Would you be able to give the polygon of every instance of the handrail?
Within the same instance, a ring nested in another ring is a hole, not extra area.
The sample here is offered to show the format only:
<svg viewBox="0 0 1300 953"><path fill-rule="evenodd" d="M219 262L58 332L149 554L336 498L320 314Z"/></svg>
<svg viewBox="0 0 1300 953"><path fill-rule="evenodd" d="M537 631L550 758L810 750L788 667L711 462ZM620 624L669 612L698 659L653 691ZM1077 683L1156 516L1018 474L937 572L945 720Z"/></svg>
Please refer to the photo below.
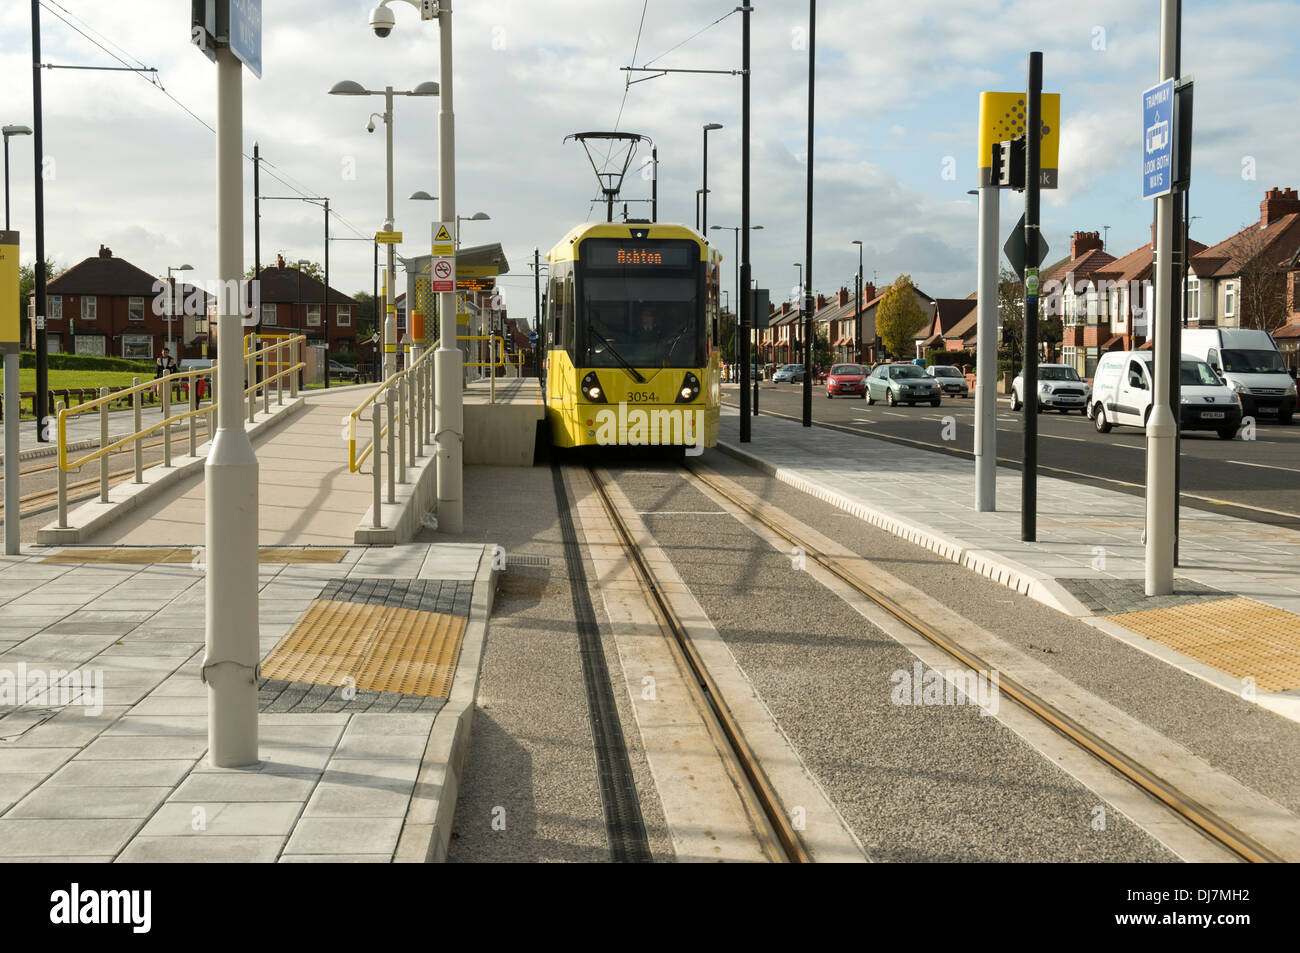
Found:
<svg viewBox="0 0 1300 953"><path fill-rule="evenodd" d="M401 371L397 371L375 386L371 393L348 415L349 472L356 472L374 450L375 441L387 435L388 425L384 426L379 434L372 434L370 444L358 455L356 444L356 425L360 414L390 388L395 385L418 368L423 369L427 360L432 367L432 357L441 339L428 346L421 356Z"/></svg>

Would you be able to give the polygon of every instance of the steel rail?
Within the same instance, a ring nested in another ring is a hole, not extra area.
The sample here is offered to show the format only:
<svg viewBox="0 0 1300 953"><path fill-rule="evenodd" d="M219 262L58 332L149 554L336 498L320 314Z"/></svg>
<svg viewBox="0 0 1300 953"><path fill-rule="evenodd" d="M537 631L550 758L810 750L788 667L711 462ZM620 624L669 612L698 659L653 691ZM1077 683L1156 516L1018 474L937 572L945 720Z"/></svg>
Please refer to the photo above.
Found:
<svg viewBox="0 0 1300 953"><path fill-rule="evenodd" d="M810 863L811 859L781 806L780 799L691 639L669 602L665 592L645 558L617 507L609 495L596 467L587 466L588 475L612 524L620 537L623 548L643 582L662 627L671 633L701 691L704 702L716 720L742 774L755 812L766 820L783 860L794 863Z"/></svg>
<svg viewBox="0 0 1300 953"><path fill-rule="evenodd" d="M1127 778L1219 844L1248 862L1284 862L1284 858L1237 828L1214 811L1189 796L1013 678L999 672L999 693L1011 698L1060 733ZM692 478L706 486L776 534L801 549L803 553L916 632L981 675L990 676L994 670L981 658L944 635L935 631L905 608L861 579L837 560L780 526L716 481L688 464L683 467Z"/></svg>

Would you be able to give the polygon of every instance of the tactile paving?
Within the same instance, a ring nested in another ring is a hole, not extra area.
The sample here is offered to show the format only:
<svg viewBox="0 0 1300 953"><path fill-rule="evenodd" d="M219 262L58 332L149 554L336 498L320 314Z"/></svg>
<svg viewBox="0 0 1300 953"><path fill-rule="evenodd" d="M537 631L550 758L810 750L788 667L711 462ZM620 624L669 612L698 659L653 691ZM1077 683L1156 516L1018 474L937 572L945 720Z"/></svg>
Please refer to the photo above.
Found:
<svg viewBox="0 0 1300 953"><path fill-rule="evenodd" d="M467 621L472 583L437 580L343 579L329 581L320 597L262 664L262 674L267 681L350 688L373 692L441 698L448 697Z"/></svg>
<svg viewBox="0 0 1300 953"><path fill-rule="evenodd" d="M1237 678L1253 678L1257 689L1276 692L1300 688L1300 616L1242 597L1111 615L1109 620Z"/></svg>
<svg viewBox="0 0 1300 953"><path fill-rule="evenodd" d="M192 563L197 559L202 560L203 547L150 547L70 548L44 558L41 562L67 564L106 563L140 565L184 563ZM347 550L334 548L310 548L264 547L259 549L258 561L262 563L319 564L336 564L342 561Z"/></svg>

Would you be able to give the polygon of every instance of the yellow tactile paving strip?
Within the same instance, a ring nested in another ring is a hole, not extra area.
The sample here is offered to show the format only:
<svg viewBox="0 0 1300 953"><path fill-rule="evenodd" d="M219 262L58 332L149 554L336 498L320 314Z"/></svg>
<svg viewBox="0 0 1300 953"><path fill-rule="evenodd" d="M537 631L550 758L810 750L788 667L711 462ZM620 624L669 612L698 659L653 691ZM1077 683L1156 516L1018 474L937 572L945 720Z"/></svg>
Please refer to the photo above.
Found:
<svg viewBox="0 0 1300 953"><path fill-rule="evenodd" d="M1109 620L1237 678L1253 678L1258 689L1273 692L1300 689L1300 616L1242 597L1200 602L1178 606L1111 615Z"/></svg>
<svg viewBox="0 0 1300 953"><path fill-rule="evenodd" d="M120 547L108 548L67 549L44 558L41 562L68 564L107 563L136 565L190 563L201 556L201 547ZM314 549L266 547L259 549L259 563L321 564L337 564L344 558L347 550L327 548Z"/></svg>
<svg viewBox="0 0 1300 953"><path fill-rule="evenodd" d="M318 599L260 667L264 678L323 685L343 685L349 675L358 689L442 698L448 697L467 621L461 616L376 605Z"/></svg>

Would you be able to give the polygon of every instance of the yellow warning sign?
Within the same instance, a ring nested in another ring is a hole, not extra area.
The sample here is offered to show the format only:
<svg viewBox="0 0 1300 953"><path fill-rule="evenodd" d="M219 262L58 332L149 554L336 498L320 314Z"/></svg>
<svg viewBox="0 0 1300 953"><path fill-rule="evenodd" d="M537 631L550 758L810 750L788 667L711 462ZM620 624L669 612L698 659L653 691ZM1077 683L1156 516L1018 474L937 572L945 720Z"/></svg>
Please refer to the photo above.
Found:
<svg viewBox="0 0 1300 953"><path fill-rule="evenodd" d="M990 185L992 150L995 143L1015 138L1025 133L1026 94L1022 92L985 92L980 93L978 167L980 171L980 186ZM1057 188L1060 136L1060 94L1044 92L1041 96L1041 188Z"/></svg>
<svg viewBox="0 0 1300 953"><path fill-rule="evenodd" d="M376 233L375 242L381 244L401 244L403 237L403 233L399 231L380 231Z"/></svg>
<svg viewBox="0 0 1300 953"><path fill-rule="evenodd" d="M455 222L433 223L432 256L437 257L455 257L455 242L453 236L455 229Z"/></svg>
<svg viewBox="0 0 1300 953"><path fill-rule="evenodd" d="M19 300L20 278L19 249L19 234L15 231L0 231L0 343L14 346L11 350L16 351L20 338L20 311Z"/></svg>

